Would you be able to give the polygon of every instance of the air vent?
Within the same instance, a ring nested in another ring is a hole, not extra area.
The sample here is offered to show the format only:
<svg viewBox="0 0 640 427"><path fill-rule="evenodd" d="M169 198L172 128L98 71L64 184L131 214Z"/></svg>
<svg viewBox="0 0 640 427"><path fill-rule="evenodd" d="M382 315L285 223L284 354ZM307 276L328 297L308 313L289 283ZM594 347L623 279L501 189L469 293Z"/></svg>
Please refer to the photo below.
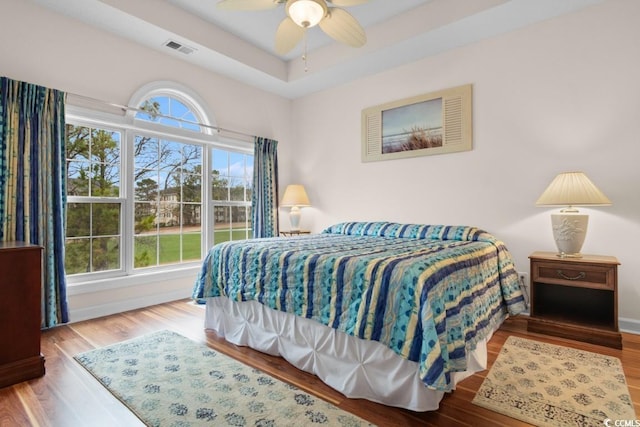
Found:
<svg viewBox="0 0 640 427"><path fill-rule="evenodd" d="M196 51L196 49L182 44L172 40L169 40L163 45L169 48L177 51L187 55L192 53Z"/></svg>

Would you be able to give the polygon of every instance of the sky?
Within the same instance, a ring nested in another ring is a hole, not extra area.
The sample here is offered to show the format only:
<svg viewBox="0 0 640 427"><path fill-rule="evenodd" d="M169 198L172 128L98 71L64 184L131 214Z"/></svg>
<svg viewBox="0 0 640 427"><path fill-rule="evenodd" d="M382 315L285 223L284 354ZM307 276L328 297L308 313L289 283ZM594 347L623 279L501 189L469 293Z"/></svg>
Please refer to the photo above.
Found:
<svg viewBox="0 0 640 427"><path fill-rule="evenodd" d="M415 126L422 128L436 128L442 126L442 99L439 98L431 100L417 103L382 111L382 123L383 137L408 132Z"/></svg>

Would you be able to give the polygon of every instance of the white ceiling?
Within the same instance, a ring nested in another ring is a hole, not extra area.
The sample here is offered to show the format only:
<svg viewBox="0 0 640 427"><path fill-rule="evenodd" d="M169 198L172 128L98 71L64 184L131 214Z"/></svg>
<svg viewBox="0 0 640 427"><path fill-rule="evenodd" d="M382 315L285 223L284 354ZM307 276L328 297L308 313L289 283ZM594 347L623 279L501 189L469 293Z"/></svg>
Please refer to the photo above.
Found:
<svg viewBox="0 0 640 427"><path fill-rule="evenodd" d="M302 43L286 56L278 56L274 50L274 34L284 15L284 7L263 11L224 11L216 8L216 0L30 0L50 9L154 49L246 83L288 98L295 98L341 84L487 38L524 27L531 24L578 10L604 0L371 0L366 4L346 8L366 29L367 43L363 48L353 48L334 42L317 27L308 30L308 51L307 72L301 58L303 50ZM195 49L191 55L179 53L164 46L169 39Z"/></svg>

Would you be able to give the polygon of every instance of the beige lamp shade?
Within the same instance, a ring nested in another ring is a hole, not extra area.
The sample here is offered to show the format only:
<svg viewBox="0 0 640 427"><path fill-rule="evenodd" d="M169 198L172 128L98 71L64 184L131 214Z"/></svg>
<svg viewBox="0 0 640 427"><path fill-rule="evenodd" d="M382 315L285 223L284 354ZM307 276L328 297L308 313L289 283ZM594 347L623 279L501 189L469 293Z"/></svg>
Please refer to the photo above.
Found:
<svg viewBox="0 0 640 427"><path fill-rule="evenodd" d="M311 206L308 196L303 185L296 184L292 185L289 185L286 187L284 195L281 202L281 207L307 207Z"/></svg>
<svg viewBox="0 0 640 427"><path fill-rule="evenodd" d="M291 207L289 216L292 232L299 231L299 227L301 215L300 207L310 207L310 202L303 185L295 184L289 186L288 184L281 202L281 207Z"/></svg>
<svg viewBox="0 0 640 427"><path fill-rule="evenodd" d="M583 172L566 172L558 174L535 203L539 206L568 206L559 212L551 215L552 229L558 252L558 257L581 257L580 251L585 239L588 225L588 215L580 213L574 206L604 206L611 205L611 201L594 185Z"/></svg>
<svg viewBox="0 0 640 427"><path fill-rule="evenodd" d="M561 206L604 206L611 205L611 201L603 194L583 172L565 172L557 175L536 202L538 206L550 205Z"/></svg>

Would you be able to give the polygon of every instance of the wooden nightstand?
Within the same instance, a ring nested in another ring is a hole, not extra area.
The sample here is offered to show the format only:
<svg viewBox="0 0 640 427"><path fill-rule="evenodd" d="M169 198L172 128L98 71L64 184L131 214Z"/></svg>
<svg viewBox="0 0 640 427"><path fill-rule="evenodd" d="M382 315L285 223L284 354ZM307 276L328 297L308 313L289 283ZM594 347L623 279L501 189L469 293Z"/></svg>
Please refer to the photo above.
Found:
<svg viewBox="0 0 640 427"><path fill-rule="evenodd" d="M300 230L296 231L280 231L280 236L285 237L297 236L302 235L306 235L310 234L310 231L303 230Z"/></svg>
<svg viewBox="0 0 640 427"><path fill-rule="evenodd" d="M535 252L530 255L531 301L528 331L553 335L616 348L622 348L622 339L618 329L617 296L617 267L619 263L615 257L608 256L585 255L581 258L561 258L552 252Z"/></svg>

